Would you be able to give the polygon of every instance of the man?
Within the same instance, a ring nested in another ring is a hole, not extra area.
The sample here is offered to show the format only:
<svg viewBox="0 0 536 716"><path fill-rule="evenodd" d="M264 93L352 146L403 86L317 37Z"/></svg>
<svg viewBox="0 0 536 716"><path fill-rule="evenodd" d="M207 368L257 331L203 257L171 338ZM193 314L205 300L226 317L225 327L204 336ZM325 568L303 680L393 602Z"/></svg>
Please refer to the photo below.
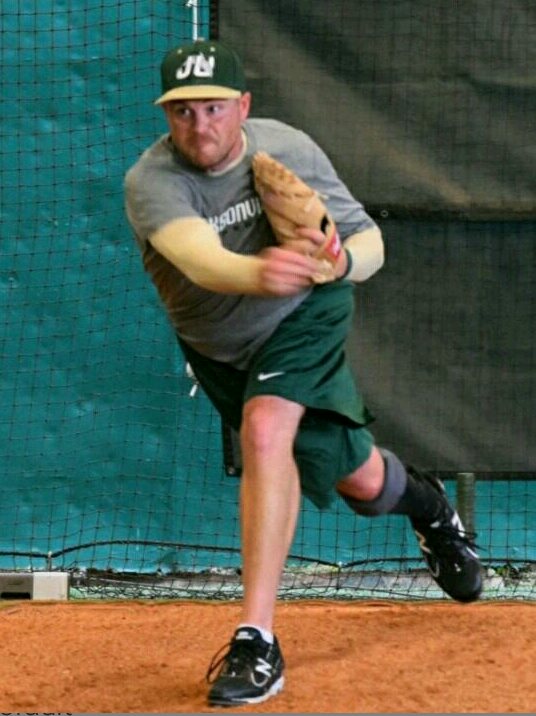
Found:
<svg viewBox="0 0 536 716"><path fill-rule="evenodd" d="M240 501L244 596L241 619L226 654L210 666L210 705L233 705L263 701L283 688L284 661L272 627L277 590L295 528L302 493L323 509L338 492L358 515L403 514L409 517L433 577L449 596L461 601L477 600L482 588L480 563L455 511L449 505L439 480L406 468L392 452L377 448L366 426L370 419L344 357L344 343L352 322L354 284L370 278L383 265L383 241L379 229L340 180L327 157L305 133L271 119L249 119L250 99L239 57L222 43L201 41L171 50L161 63L162 95L156 102L164 111L170 131L147 149L126 177L127 214L143 256L144 265L160 294L185 355L198 380L226 423L239 430L243 466ZM320 230L298 227L293 245L278 247L253 185L251 165L254 152L263 150L293 170L324 197L344 243L331 282L315 284L321 266L312 255L325 238Z"/></svg>

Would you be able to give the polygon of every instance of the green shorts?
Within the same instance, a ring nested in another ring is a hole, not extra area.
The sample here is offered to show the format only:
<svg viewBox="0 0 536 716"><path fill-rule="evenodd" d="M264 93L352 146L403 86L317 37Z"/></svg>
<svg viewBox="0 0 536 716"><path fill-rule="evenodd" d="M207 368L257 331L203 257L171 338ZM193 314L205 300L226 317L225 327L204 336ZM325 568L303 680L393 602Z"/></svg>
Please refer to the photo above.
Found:
<svg viewBox="0 0 536 716"><path fill-rule="evenodd" d="M284 320L254 357L248 370L241 370L201 355L179 339L184 354L200 384L226 424L239 432L244 402L257 395L276 395L306 406L295 442L294 451L300 475L302 491L319 509L329 507L335 495L334 485L369 459L374 439L365 426L373 420L360 395L346 360L345 347L353 316L353 284L343 281L317 286L300 306Z"/></svg>

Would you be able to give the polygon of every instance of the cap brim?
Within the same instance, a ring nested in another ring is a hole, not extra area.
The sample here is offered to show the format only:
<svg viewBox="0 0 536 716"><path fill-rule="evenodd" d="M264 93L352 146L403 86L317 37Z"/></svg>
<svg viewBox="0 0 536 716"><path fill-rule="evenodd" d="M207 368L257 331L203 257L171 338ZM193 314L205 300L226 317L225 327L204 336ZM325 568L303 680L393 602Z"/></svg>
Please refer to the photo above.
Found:
<svg viewBox="0 0 536 716"><path fill-rule="evenodd" d="M241 96L241 91L227 87L215 85L197 85L193 86L185 86L172 89L165 93L154 102L155 105L160 105L170 101L178 100L197 99L226 99L237 98Z"/></svg>

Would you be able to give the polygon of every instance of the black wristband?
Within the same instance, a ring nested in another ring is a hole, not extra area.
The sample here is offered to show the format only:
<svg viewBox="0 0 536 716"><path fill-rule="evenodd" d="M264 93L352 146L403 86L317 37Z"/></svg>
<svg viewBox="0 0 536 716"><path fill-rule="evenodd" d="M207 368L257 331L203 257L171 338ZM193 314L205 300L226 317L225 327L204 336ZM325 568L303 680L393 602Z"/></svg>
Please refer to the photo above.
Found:
<svg viewBox="0 0 536 716"><path fill-rule="evenodd" d="M337 279L339 280L343 280L347 278L351 271L353 267L353 258L351 253L349 249L345 248L342 249L346 252L347 260L347 266L344 273Z"/></svg>

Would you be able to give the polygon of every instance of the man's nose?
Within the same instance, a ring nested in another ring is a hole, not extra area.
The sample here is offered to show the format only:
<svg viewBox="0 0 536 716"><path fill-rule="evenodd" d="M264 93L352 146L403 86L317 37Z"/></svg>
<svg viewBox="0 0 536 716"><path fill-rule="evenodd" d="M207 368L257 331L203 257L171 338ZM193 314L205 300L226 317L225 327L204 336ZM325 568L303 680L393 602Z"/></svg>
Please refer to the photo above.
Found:
<svg viewBox="0 0 536 716"><path fill-rule="evenodd" d="M208 117L204 114L200 112L195 114L193 118L193 127L195 131L200 132L204 131L208 126L210 121Z"/></svg>

